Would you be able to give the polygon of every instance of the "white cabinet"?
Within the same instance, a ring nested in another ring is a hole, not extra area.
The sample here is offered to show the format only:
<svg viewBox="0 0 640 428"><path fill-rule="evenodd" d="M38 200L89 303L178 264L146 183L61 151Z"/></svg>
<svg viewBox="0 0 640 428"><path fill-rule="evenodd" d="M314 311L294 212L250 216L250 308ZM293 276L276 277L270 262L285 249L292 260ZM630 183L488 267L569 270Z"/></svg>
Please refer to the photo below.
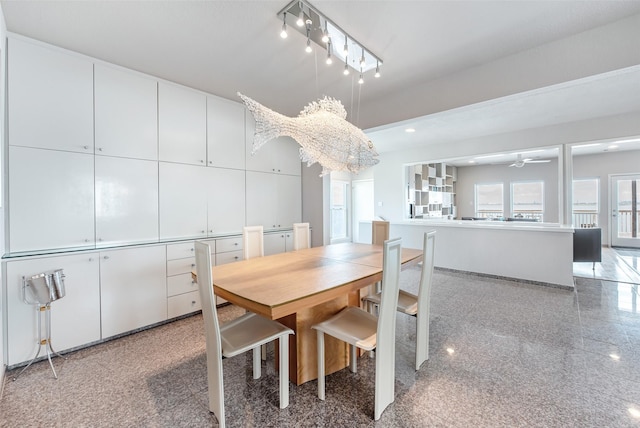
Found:
<svg viewBox="0 0 640 428"><path fill-rule="evenodd" d="M95 150L96 154L152 160L158 160L157 117L157 81L132 73L99 64L95 64Z"/></svg>
<svg viewBox="0 0 640 428"><path fill-rule="evenodd" d="M246 150L246 170L255 171L277 173L300 176L302 165L299 154L300 146L296 141L289 137L279 137L267 142L252 155L252 150L255 128L255 122L250 113L247 113Z"/></svg>
<svg viewBox="0 0 640 428"><path fill-rule="evenodd" d="M166 251L165 246L152 246L101 252L100 257L101 308L102 316L102 339L147 326L167 319L167 301L166 278Z"/></svg>
<svg viewBox="0 0 640 428"><path fill-rule="evenodd" d="M45 148L77 152L93 153L93 65L91 61L31 42L9 37L8 53L8 98L8 129L9 145Z"/></svg>
<svg viewBox="0 0 640 428"><path fill-rule="evenodd" d="M5 264L7 331L7 365L13 365L30 360L35 355L38 339L36 306L32 306L23 302L22 293L22 278L57 269L64 269L66 296L51 303L51 336L53 348L57 351L62 351L100 340L100 295L98 254L85 254L45 257L45 258L10 261Z"/></svg>
<svg viewBox="0 0 640 428"><path fill-rule="evenodd" d="M224 238L216 240L216 244L215 265L219 265L236 262L237 261L243 260L243 251L242 236L236 237ZM226 300L216 296L216 304L219 305L227 302Z"/></svg>
<svg viewBox="0 0 640 428"><path fill-rule="evenodd" d="M65 248L94 247L94 155L19 147L9 147L9 253Z"/></svg>
<svg viewBox="0 0 640 428"><path fill-rule="evenodd" d="M237 170L216 168L207 168L206 173L208 177L206 186L208 211L207 229L210 236L216 234L236 233L240 232L245 224L245 171L241 170Z"/></svg>
<svg viewBox="0 0 640 428"><path fill-rule="evenodd" d="M245 168L245 109L243 105L238 102L234 102L217 97L209 96L207 99L207 146L208 166L227 168L241 169Z"/></svg>
<svg viewBox="0 0 640 428"><path fill-rule="evenodd" d="M167 245L167 311L169 319L184 315L196 311L201 310L201 302L198 289L198 285L192 278L191 272L195 269L195 250L193 241L183 243ZM212 252L215 248L215 243L213 243Z"/></svg>
<svg viewBox="0 0 640 428"><path fill-rule="evenodd" d="M97 156L95 160L96 236L96 246L100 247L158 241L158 163L153 161L102 156Z"/></svg>
<svg viewBox="0 0 640 428"><path fill-rule="evenodd" d="M166 240L188 238L201 238L207 236L207 189L206 184L207 171L206 167L160 162L159 169L159 209L160 239Z"/></svg>
<svg viewBox="0 0 640 428"><path fill-rule="evenodd" d="M293 235L291 231L285 232L264 234L264 252L265 256L281 253L293 250Z"/></svg>
<svg viewBox="0 0 640 428"><path fill-rule="evenodd" d="M293 223L301 221L301 176L296 176L246 171L247 188L246 205L246 216L248 225L262 225L266 230L292 227Z"/></svg>
<svg viewBox="0 0 640 428"><path fill-rule="evenodd" d="M158 92L159 160L205 166L206 152L206 96L193 90L166 83L160 82Z"/></svg>

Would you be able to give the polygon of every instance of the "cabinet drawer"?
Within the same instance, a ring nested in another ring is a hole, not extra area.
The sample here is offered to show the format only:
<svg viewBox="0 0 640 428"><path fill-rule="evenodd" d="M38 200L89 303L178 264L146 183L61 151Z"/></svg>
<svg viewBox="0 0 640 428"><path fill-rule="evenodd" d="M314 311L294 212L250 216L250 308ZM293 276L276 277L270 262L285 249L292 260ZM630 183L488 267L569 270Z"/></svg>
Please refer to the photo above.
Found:
<svg viewBox="0 0 640 428"><path fill-rule="evenodd" d="M243 250L234 251L223 253L216 254L216 265L220 265L234 262L238 261L243 260Z"/></svg>
<svg viewBox="0 0 640 428"><path fill-rule="evenodd" d="M195 257L191 257L182 259L174 260L167 260L167 276L170 276L187 273L191 273L195 268Z"/></svg>
<svg viewBox="0 0 640 428"><path fill-rule="evenodd" d="M201 300L198 291L196 291L173 296L168 298L168 319L187 314L201 310Z"/></svg>
<svg viewBox="0 0 640 428"><path fill-rule="evenodd" d="M198 284L194 281L193 281L191 273L178 274L180 275L170 276L167 279L167 296L174 296L176 295L194 291L198 291Z"/></svg>
<svg viewBox="0 0 640 428"><path fill-rule="evenodd" d="M195 253L193 240L190 242L175 244L171 244L167 245L167 260L184 259L182 258L193 257Z"/></svg>
<svg viewBox="0 0 640 428"><path fill-rule="evenodd" d="M238 237L236 238L230 238L220 239L216 240L216 253L222 253L231 251L242 250L243 248L242 241L242 237Z"/></svg>

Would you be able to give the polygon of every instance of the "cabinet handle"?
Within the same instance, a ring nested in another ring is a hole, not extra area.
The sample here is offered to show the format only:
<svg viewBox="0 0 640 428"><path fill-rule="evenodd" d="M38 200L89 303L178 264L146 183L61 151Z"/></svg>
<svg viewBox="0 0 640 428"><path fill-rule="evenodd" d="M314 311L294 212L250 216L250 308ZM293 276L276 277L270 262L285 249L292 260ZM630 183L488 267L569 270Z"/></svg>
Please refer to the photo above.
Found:
<svg viewBox="0 0 640 428"><path fill-rule="evenodd" d="M204 160L200 160L200 163L204 163Z"/></svg>
<svg viewBox="0 0 640 428"><path fill-rule="evenodd" d="M196 301L193 301L191 303L193 307L196 303Z"/></svg>
<svg viewBox="0 0 640 428"><path fill-rule="evenodd" d="M110 258L110 257L106 255L102 258L106 260Z"/></svg>
<svg viewBox="0 0 640 428"><path fill-rule="evenodd" d="M88 260L89 262L93 262L93 258L89 258Z"/></svg>
<svg viewBox="0 0 640 428"><path fill-rule="evenodd" d="M276 171L281 172L281 170L279 169Z"/></svg>
<svg viewBox="0 0 640 428"><path fill-rule="evenodd" d="M101 242L102 242L102 238L98 238L98 241Z"/></svg>
<svg viewBox="0 0 640 428"><path fill-rule="evenodd" d="M86 146L86 145L82 147L86 150L90 149L89 148L89 146Z"/></svg>
<svg viewBox="0 0 640 428"><path fill-rule="evenodd" d="M102 152L103 150L104 149L100 147L99 149L98 147L98 151Z"/></svg>
<svg viewBox="0 0 640 428"><path fill-rule="evenodd" d="M201 233L204 234L207 232L205 230L201 230Z"/></svg>
<svg viewBox="0 0 640 428"><path fill-rule="evenodd" d="M209 160L209 164L212 164L214 162L210 161Z"/></svg>
<svg viewBox="0 0 640 428"><path fill-rule="evenodd" d="M190 248L190 251L193 252L194 252L194 248Z"/></svg>
<svg viewBox="0 0 640 428"><path fill-rule="evenodd" d="M235 256L234 259L237 260L240 258L237 256Z"/></svg>
<svg viewBox="0 0 640 428"><path fill-rule="evenodd" d="M85 239L85 240L83 241L87 243L91 241L89 239Z"/></svg>
<svg viewBox="0 0 640 428"><path fill-rule="evenodd" d="M236 243L234 243L235 246L239 246L238 245L237 241Z"/></svg>
<svg viewBox="0 0 640 428"><path fill-rule="evenodd" d="M210 228L209 233L213 233L213 229L211 229Z"/></svg>
<svg viewBox="0 0 640 428"><path fill-rule="evenodd" d="M191 264L191 267L195 267L196 265L195 264Z"/></svg>
<svg viewBox="0 0 640 428"><path fill-rule="evenodd" d="M275 168L271 170L273 171L274 172L275 172Z"/></svg>

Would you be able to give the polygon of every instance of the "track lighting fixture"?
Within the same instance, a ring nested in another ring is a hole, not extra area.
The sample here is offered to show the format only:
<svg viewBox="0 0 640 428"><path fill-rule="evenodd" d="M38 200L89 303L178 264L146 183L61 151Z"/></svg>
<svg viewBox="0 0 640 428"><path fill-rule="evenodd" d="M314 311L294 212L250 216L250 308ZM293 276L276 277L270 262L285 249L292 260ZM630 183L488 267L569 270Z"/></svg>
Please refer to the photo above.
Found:
<svg viewBox="0 0 640 428"><path fill-rule="evenodd" d="M296 24L290 27L306 36L306 42L305 51L309 53L318 46L327 50L326 63L331 64L336 56L339 62L345 61L343 73L347 75L351 72L359 72L360 76L359 83L364 83L364 74L375 69L375 78L380 77L380 67L383 61L350 35L306 0L291 0L289 4L279 11L277 16L282 19L282 26L281 37L286 38L289 29L286 20L287 13L296 17ZM338 43L339 49L334 49L334 43ZM312 46L313 41L317 46Z"/></svg>

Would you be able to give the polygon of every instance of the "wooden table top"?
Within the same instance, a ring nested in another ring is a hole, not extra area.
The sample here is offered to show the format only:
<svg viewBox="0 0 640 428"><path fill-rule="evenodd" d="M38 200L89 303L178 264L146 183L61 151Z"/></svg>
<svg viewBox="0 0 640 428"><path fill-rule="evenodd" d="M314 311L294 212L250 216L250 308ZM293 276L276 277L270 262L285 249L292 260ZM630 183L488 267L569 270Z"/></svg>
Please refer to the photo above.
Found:
<svg viewBox="0 0 640 428"><path fill-rule="evenodd" d="M382 279L382 246L363 244L345 243L325 246L255 258L213 267L213 286L217 295L233 303L271 319L278 319L297 312L301 309L314 306L374 283ZM422 250L402 248L402 262L404 268L421 260Z"/></svg>

